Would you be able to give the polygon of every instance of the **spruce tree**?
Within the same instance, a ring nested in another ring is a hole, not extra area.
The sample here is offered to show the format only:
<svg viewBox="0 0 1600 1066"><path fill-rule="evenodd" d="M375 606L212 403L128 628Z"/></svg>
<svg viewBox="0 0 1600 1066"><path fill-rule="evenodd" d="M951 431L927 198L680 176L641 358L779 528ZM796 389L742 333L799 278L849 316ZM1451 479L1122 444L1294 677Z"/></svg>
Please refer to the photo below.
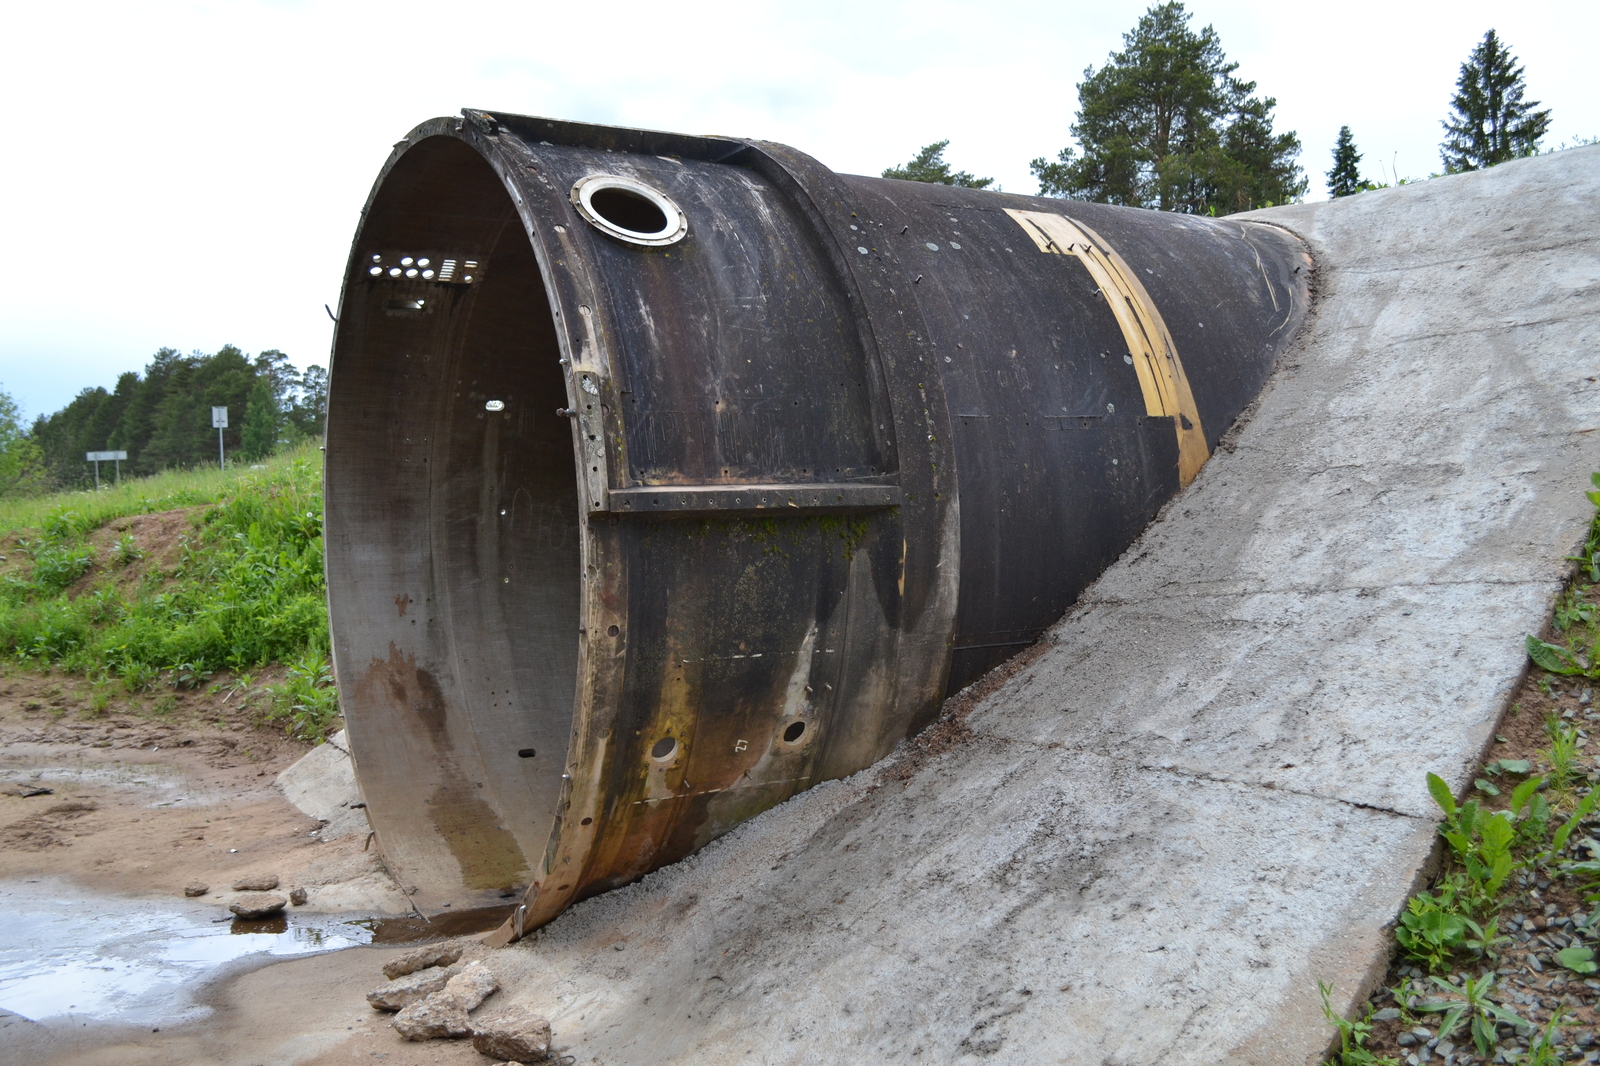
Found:
<svg viewBox="0 0 1600 1066"><path fill-rule="evenodd" d="M979 178L967 171L952 171L950 164L943 159L943 154L950 142L946 139L924 146L905 166L888 168L882 171L881 177L980 189L988 187L995 180L991 177Z"/></svg>
<svg viewBox="0 0 1600 1066"><path fill-rule="evenodd" d="M1452 173L1489 167L1514 158L1536 154L1538 143L1547 131L1550 121L1550 110L1536 110L1540 101L1524 101L1524 70L1491 28L1462 65L1452 101L1452 115L1441 123L1449 136L1441 145L1441 153L1446 171Z"/></svg>
<svg viewBox="0 0 1600 1066"><path fill-rule="evenodd" d="M1327 173L1329 195L1335 198L1347 196L1362 191L1365 187L1360 176L1358 164L1363 157L1356 149L1349 126L1341 126L1333 154L1333 167Z"/></svg>

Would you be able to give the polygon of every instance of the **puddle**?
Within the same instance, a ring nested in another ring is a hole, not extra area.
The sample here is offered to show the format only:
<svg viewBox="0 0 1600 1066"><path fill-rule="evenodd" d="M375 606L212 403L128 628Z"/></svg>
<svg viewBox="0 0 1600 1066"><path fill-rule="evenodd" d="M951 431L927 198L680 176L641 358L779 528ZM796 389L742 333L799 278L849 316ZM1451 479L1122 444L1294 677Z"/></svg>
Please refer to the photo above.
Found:
<svg viewBox="0 0 1600 1066"><path fill-rule="evenodd" d="M217 790L201 790L176 767L160 763L119 762L71 766L63 765L40 765L27 761L22 768L0 768L0 782L14 785L41 786L59 790L68 786L92 786L145 793L150 797L147 806L156 808L173 807L187 808L212 805L221 793ZM4 762L19 761L6 758Z"/></svg>
<svg viewBox="0 0 1600 1066"><path fill-rule="evenodd" d="M210 1009L192 1001L192 994L225 965L251 955L295 956L355 946L371 941L370 923L353 921L349 916L292 914L266 922L212 921L227 912L215 904L95 896L66 881L0 882L0 1009L37 1021L68 1017L145 1024L171 1025L205 1015Z"/></svg>

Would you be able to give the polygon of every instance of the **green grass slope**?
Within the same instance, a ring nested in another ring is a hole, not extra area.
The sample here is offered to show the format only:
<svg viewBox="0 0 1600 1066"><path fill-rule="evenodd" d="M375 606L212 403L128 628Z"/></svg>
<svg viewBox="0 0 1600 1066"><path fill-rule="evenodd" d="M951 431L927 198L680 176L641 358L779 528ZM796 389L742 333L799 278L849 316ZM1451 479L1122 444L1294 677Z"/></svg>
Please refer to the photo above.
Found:
<svg viewBox="0 0 1600 1066"><path fill-rule="evenodd" d="M298 734L319 740L336 713L328 659L328 629L323 576L321 454L308 444L249 469L173 471L96 492L71 492L33 499L0 501L0 653L20 663L81 674L102 685L120 683L131 694L164 685L181 688L200 687L221 670L248 681L251 670L277 663L288 667L287 678L267 692L270 711Z"/></svg>

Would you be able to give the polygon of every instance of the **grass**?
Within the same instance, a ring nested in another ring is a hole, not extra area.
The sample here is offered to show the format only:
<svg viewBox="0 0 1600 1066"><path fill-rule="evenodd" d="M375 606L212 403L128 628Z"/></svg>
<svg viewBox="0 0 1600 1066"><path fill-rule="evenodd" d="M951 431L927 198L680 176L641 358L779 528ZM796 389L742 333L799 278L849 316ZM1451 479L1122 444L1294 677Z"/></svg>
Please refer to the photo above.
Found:
<svg viewBox="0 0 1600 1066"><path fill-rule="evenodd" d="M113 682L129 693L201 687L220 670L235 674L279 662L289 669L284 682L266 689L270 714L299 736L320 740L338 712L327 658L329 646L322 564L321 454L308 444L252 469L169 472L102 490L0 502L0 541L7 561L0 569L0 653L24 664L88 676L100 705ZM133 531L137 516L188 511L175 543L146 545Z"/></svg>

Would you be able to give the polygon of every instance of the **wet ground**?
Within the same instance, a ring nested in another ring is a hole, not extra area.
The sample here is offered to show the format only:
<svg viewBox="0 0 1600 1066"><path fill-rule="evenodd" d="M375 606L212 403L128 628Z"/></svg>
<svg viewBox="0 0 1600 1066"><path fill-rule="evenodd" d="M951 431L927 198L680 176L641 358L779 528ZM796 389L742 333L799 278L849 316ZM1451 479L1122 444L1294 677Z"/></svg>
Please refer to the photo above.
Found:
<svg viewBox="0 0 1600 1066"><path fill-rule="evenodd" d="M84 1020L111 1021L157 1027L182 1023L210 1014L210 1008L195 999L197 990L226 972L230 964L341 949L371 941L371 920L340 915L287 913L272 920L246 921L233 918L224 907L184 900L125 899L88 892L71 882L45 878L0 883L0 1011L49 1026L76 1026Z"/></svg>
<svg viewBox="0 0 1600 1066"><path fill-rule="evenodd" d="M97 712L80 680L14 671L0 675L0 1066L54 1063L239 1063L243 1066L315 1062L325 1049L368 1035L386 1057L398 1039L363 1001L390 949L365 946L375 938L391 942L429 934L402 921L383 929L380 920L410 913L361 831L334 837L333 829L293 807L272 784L277 775L310 750L234 698L192 691L173 703L127 694ZM280 894L304 887L309 901L270 921L240 922L228 912L235 880L268 872L280 878ZM191 899L184 889L200 885L207 891ZM411 1061L403 1053L385 1066Z"/></svg>

